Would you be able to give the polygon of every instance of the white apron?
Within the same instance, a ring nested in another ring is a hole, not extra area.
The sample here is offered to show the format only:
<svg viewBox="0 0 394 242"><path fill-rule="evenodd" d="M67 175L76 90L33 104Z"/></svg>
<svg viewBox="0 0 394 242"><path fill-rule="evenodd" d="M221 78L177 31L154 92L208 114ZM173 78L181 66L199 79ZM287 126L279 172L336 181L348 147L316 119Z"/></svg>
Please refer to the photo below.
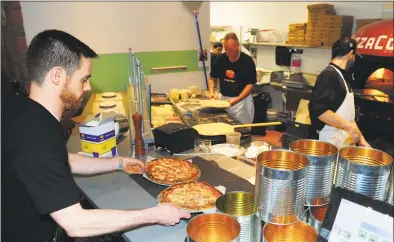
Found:
<svg viewBox="0 0 394 242"><path fill-rule="evenodd" d="M240 122L244 124L249 124L253 123L254 117L254 102L252 96L253 95L250 95L246 97L246 98L239 102L229 108L226 109L227 113L232 117L236 119ZM229 100L234 98L236 97L228 97L221 95L221 99L224 100Z"/></svg>
<svg viewBox="0 0 394 242"><path fill-rule="evenodd" d="M349 141L349 135L346 131L339 129L333 127L326 124L319 133L319 140L325 141L331 143L335 145L339 148L345 147L351 145ZM340 75L341 78L344 83L346 90L346 95L344 100L338 109L335 114L339 116L345 120L352 122L354 122L355 118L355 113L354 94L349 91L347 84L341 72L334 66L330 65L330 67L334 68L336 72Z"/></svg>

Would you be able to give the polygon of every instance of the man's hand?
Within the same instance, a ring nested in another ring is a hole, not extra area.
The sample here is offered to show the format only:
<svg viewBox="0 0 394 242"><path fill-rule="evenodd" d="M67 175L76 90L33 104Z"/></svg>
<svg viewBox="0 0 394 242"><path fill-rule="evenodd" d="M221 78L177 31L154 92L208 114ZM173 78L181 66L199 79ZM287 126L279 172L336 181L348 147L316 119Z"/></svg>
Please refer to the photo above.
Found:
<svg viewBox="0 0 394 242"><path fill-rule="evenodd" d="M140 174L142 174L144 169L144 163L136 159L129 157L123 157L123 167L130 167L129 169L133 171L133 173Z"/></svg>
<svg viewBox="0 0 394 242"><path fill-rule="evenodd" d="M356 127L360 135L359 144L359 146L367 147L371 147L371 145L367 142L365 138L362 134L356 122L354 121L351 123L354 124Z"/></svg>
<svg viewBox="0 0 394 242"><path fill-rule="evenodd" d="M214 96L214 93L210 91L209 90L208 97L210 99L216 98Z"/></svg>
<svg viewBox="0 0 394 242"><path fill-rule="evenodd" d="M191 214L183 211L173 205L169 204L161 204L154 208L156 219L157 217L157 223L168 226L171 226L176 224L179 223L180 219L185 218L187 219L191 217Z"/></svg>
<svg viewBox="0 0 394 242"><path fill-rule="evenodd" d="M361 136L359 143L359 146L368 147L370 148L372 146L365 140L364 136Z"/></svg>
<svg viewBox="0 0 394 242"><path fill-rule="evenodd" d="M234 99L230 99L227 101L231 104L229 105L232 106L239 102L239 99L237 98L232 98Z"/></svg>
<svg viewBox="0 0 394 242"><path fill-rule="evenodd" d="M349 134L352 140L353 145L354 144L357 144L360 140L361 133L360 132L357 126L354 122L349 122L345 129Z"/></svg>

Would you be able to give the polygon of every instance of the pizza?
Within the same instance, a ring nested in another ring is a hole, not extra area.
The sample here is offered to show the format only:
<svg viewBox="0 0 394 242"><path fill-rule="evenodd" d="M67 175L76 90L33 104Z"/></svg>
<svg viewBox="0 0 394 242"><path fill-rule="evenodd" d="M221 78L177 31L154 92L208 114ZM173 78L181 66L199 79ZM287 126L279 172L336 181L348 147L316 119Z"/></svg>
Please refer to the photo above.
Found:
<svg viewBox="0 0 394 242"><path fill-rule="evenodd" d="M128 174L139 174L142 172L142 168L139 165L127 164L123 167L123 171Z"/></svg>
<svg viewBox="0 0 394 242"><path fill-rule="evenodd" d="M197 166L186 160L179 159L173 158L159 158L150 161L145 164L145 173L148 179L154 182L162 184L169 185L197 180L200 177L201 173L200 169Z"/></svg>
<svg viewBox="0 0 394 242"><path fill-rule="evenodd" d="M191 181L193 182L184 183L173 185L167 188L160 193L158 199L158 203L170 203L175 205L182 209L189 211L200 211L208 209L215 207L216 200L223 194L218 190L205 182L197 181Z"/></svg>

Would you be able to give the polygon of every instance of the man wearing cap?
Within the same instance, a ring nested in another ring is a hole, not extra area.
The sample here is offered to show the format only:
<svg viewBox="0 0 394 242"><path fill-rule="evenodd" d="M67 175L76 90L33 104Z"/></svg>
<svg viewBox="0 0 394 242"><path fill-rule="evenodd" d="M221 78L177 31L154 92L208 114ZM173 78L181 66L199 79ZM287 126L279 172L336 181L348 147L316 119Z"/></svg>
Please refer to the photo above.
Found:
<svg viewBox="0 0 394 242"><path fill-rule="evenodd" d="M221 42L215 42L212 47L211 58L211 69L212 67L212 66L217 56L219 56L221 53L222 55L223 45Z"/></svg>
<svg viewBox="0 0 394 242"><path fill-rule="evenodd" d="M309 138L313 139L317 139L331 143L335 145L339 148L351 145L370 146L361 133L355 121L355 112L354 95L349 84L344 77L355 61L357 45L355 39L347 39L345 40L339 40L334 43L332 47L332 59L330 64L321 72L317 78L316 83L312 91L311 98L309 105L309 109L311 121L311 125L309 134Z"/></svg>

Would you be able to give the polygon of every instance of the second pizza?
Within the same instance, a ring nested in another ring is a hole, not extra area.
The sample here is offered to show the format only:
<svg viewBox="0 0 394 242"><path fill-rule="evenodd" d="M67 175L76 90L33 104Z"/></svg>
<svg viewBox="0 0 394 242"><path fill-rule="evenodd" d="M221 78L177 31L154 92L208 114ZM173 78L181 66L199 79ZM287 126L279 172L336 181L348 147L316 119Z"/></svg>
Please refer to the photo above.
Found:
<svg viewBox="0 0 394 242"><path fill-rule="evenodd" d="M217 199L223 194L218 190L206 182L196 181L191 182L173 185L165 189L159 194L158 198L158 202L162 204L166 203L170 203L175 205L184 210L191 212L198 212L203 211L209 209L215 208L215 204Z"/></svg>

